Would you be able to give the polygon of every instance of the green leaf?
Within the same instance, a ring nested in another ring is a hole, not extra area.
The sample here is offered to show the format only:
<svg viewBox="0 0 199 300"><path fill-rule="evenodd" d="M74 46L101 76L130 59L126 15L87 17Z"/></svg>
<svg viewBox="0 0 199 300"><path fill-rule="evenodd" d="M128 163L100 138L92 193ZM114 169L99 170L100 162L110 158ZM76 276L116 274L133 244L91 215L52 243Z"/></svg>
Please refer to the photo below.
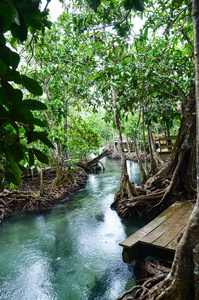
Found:
<svg viewBox="0 0 199 300"><path fill-rule="evenodd" d="M15 23L12 24L11 29L11 30L13 37L17 38L21 41L25 41L27 37L27 27L25 22L22 16L20 15L19 17L20 25L19 25Z"/></svg>
<svg viewBox="0 0 199 300"><path fill-rule="evenodd" d="M124 0L124 8L127 10L131 9L134 5L134 0Z"/></svg>
<svg viewBox="0 0 199 300"><path fill-rule="evenodd" d="M3 44L0 48L0 57L3 62L8 66L13 66L11 67L15 70L17 68L20 61L20 56L15 52L11 50L11 49L4 45Z"/></svg>
<svg viewBox="0 0 199 300"><path fill-rule="evenodd" d="M10 71L12 72L8 72L10 73L4 76L4 77L6 81L13 81L18 84L21 84L22 82L21 76L19 72L15 70Z"/></svg>
<svg viewBox="0 0 199 300"><path fill-rule="evenodd" d="M14 89L11 84L9 84L3 77L1 80L3 91L4 92L0 95L0 99L2 95L3 96L2 99L3 100L5 105L8 107L11 105L18 105L20 101L21 102L23 95L23 93L18 89Z"/></svg>
<svg viewBox="0 0 199 300"><path fill-rule="evenodd" d="M14 19L14 17L16 10L14 6L10 3L6 2L1 2L0 5L0 32L4 32L8 31Z"/></svg>
<svg viewBox="0 0 199 300"><path fill-rule="evenodd" d="M13 98L14 96L14 101L16 104L16 101L18 106L20 101L21 102L23 98L23 94L21 90L19 89L14 89Z"/></svg>
<svg viewBox="0 0 199 300"><path fill-rule="evenodd" d="M187 55L188 51L189 50L185 47L183 51L182 52L182 58L183 58Z"/></svg>
<svg viewBox="0 0 199 300"><path fill-rule="evenodd" d="M87 54L90 58L92 56L92 52L91 49L88 48L87 50Z"/></svg>
<svg viewBox="0 0 199 300"><path fill-rule="evenodd" d="M24 154L22 148L20 144L16 142L15 142L11 144L7 149L11 154L15 162L19 162L20 161L24 158Z"/></svg>
<svg viewBox="0 0 199 300"><path fill-rule="evenodd" d="M33 124L41 127L46 127L47 125L45 121L45 123L38 118L34 118L32 121Z"/></svg>
<svg viewBox="0 0 199 300"><path fill-rule="evenodd" d="M0 119L5 119L3 118L7 119L8 115L8 113L4 107L5 106L0 105Z"/></svg>
<svg viewBox="0 0 199 300"><path fill-rule="evenodd" d="M30 109L31 110L43 110L47 109L47 106L43 103L39 101L31 99L26 99L22 101L23 108L24 107L26 107Z"/></svg>
<svg viewBox="0 0 199 300"><path fill-rule="evenodd" d="M3 191L4 190L4 186L2 178L0 178L0 190Z"/></svg>
<svg viewBox="0 0 199 300"><path fill-rule="evenodd" d="M5 104L7 106L8 105L8 101L5 94L4 90L0 87L0 104Z"/></svg>
<svg viewBox="0 0 199 300"><path fill-rule="evenodd" d="M32 131L34 132L30 132L30 137L31 137L35 140L39 139L40 140L46 145L51 148L54 148L54 146L47 137L47 134L43 133L45 132L40 132Z"/></svg>
<svg viewBox="0 0 199 300"><path fill-rule="evenodd" d="M5 180L10 184L11 183L15 183L13 184L17 185L17 182L13 174L10 169L6 168L5 169Z"/></svg>
<svg viewBox="0 0 199 300"><path fill-rule="evenodd" d="M10 169L11 167L12 175L13 175L12 182L18 186L20 184L21 180L21 174L20 169L18 165L14 160L10 153L8 152L6 152L6 157L9 164Z"/></svg>
<svg viewBox="0 0 199 300"><path fill-rule="evenodd" d="M13 69L16 70L20 61L20 56L15 52L10 50L9 55L10 63Z"/></svg>
<svg viewBox="0 0 199 300"><path fill-rule="evenodd" d="M17 162L22 160L24 158L24 154L22 148L22 147L19 143L15 143L14 147L13 152L15 159Z"/></svg>
<svg viewBox="0 0 199 300"><path fill-rule="evenodd" d="M34 148L32 148L32 150L39 161L43 163L48 164L49 161L46 155L41 152L41 151Z"/></svg>
<svg viewBox="0 0 199 300"><path fill-rule="evenodd" d="M28 173L28 169L23 166L24 165L19 164L19 167L22 172L27 175Z"/></svg>
<svg viewBox="0 0 199 300"><path fill-rule="evenodd" d="M20 122L24 124L29 124L29 123L25 115L20 112L18 112L15 110L16 111L11 111L9 115L9 119L12 121L16 122Z"/></svg>
<svg viewBox="0 0 199 300"><path fill-rule="evenodd" d="M34 165L34 157L32 149L28 149L29 155L29 165L32 166Z"/></svg>
<svg viewBox="0 0 199 300"><path fill-rule="evenodd" d="M91 8L96 12L98 7L101 3L101 0L88 0L88 3L90 7Z"/></svg>
<svg viewBox="0 0 199 300"><path fill-rule="evenodd" d="M40 96L43 94L42 88L41 87L38 82L33 79L30 78L24 75L21 75L22 81L23 86L30 92L35 95Z"/></svg>
<svg viewBox="0 0 199 300"><path fill-rule="evenodd" d="M20 105L19 108L20 113L26 118L26 120L32 124L32 120L34 119L33 112L32 114L31 110L26 107L23 107L23 105ZM22 102L23 104L23 101Z"/></svg>
<svg viewBox="0 0 199 300"><path fill-rule="evenodd" d="M8 71L8 67L1 59L0 61L0 75L5 75Z"/></svg>
<svg viewBox="0 0 199 300"><path fill-rule="evenodd" d="M37 12L33 14L26 15L25 18L26 23L30 26L35 29L40 30L44 27L39 15L40 13L40 12L38 9Z"/></svg>

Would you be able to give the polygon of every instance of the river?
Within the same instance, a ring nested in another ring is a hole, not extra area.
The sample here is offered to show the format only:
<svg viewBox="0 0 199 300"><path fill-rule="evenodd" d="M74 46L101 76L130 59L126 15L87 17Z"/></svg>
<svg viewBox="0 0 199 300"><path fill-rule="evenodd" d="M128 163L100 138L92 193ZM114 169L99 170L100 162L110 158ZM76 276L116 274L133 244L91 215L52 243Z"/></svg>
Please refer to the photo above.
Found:
<svg viewBox="0 0 199 300"><path fill-rule="evenodd" d="M122 261L122 248L118 243L134 232L144 224L140 222L135 222L121 219L116 212L110 209L110 205L119 186L120 172L120 161L112 161L108 159L102 159L107 171L89 175L88 184L76 194L71 196L60 203L52 210L43 214L37 214L17 213L0 227L0 300L113 300L120 294L130 287L134 280L133 275L132 264L127 264ZM137 184L141 177L137 163L133 162L128 162L129 177Z"/></svg>

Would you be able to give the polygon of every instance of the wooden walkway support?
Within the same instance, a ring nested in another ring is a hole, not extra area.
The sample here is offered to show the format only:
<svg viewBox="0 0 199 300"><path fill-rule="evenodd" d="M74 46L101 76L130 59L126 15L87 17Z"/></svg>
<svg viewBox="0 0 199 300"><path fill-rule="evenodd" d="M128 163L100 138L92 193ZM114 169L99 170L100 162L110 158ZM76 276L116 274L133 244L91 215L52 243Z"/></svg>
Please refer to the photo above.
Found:
<svg viewBox="0 0 199 300"><path fill-rule="evenodd" d="M178 244L178 240L182 233L193 210L194 204L187 202L176 202L168 208L157 217L148 224L120 243L123 248L123 261L128 263L134 260L149 256L160 258L165 260L172 261Z"/></svg>
<svg viewBox="0 0 199 300"><path fill-rule="evenodd" d="M178 138L175 136L169 136L167 137L163 137L157 138L156 137L155 142L158 147L157 152L158 150L159 155L164 159L164 158L168 158L174 146L176 138Z"/></svg>

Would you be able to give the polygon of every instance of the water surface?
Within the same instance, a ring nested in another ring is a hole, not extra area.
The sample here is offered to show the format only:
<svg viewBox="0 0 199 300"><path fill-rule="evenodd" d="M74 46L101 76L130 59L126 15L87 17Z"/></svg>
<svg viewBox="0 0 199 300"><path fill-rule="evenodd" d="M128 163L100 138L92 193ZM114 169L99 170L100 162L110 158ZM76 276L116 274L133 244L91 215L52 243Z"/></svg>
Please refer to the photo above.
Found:
<svg viewBox="0 0 199 300"><path fill-rule="evenodd" d="M125 264L122 260L122 248L117 244L144 224L120 219L116 212L109 209L119 185L120 173L120 161L114 161L103 159L106 171L99 174L89 175L87 186L74 195L58 204L53 210L44 214L32 214L21 213L14 216L0 227L0 300L112 300L125 291L128 281L132 281L132 265ZM140 173L137 163L128 162L128 168L131 179L138 184L140 178Z"/></svg>

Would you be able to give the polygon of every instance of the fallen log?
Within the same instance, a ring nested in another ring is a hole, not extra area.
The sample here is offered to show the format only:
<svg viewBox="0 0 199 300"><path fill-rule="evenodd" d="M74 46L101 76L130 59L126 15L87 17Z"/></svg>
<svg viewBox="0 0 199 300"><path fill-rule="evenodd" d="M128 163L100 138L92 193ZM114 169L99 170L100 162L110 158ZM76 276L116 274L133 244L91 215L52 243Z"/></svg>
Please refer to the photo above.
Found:
<svg viewBox="0 0 199 300"><path fill-rule="evenodd" d="M98 161L104 157L109 155L111 152L111 150L107 149L105 150L98 156L93 159L86 164L89 166L90 166L94 164L98 163Z"/></svg>
<svg viewBox="0 0 199 300"><path fill-rule="evenodd" d="M87 162L78 162L76 165L82 168L87 172L93 172L101 170L101 168L98 164L101 158L102 159L104 157L108 156L111 152L112 151L107 149L104 151L98 156L91 160ZM103 165L103 169L105 169L104 167ZM102 164L101 161L100 163Z"/></svg>

